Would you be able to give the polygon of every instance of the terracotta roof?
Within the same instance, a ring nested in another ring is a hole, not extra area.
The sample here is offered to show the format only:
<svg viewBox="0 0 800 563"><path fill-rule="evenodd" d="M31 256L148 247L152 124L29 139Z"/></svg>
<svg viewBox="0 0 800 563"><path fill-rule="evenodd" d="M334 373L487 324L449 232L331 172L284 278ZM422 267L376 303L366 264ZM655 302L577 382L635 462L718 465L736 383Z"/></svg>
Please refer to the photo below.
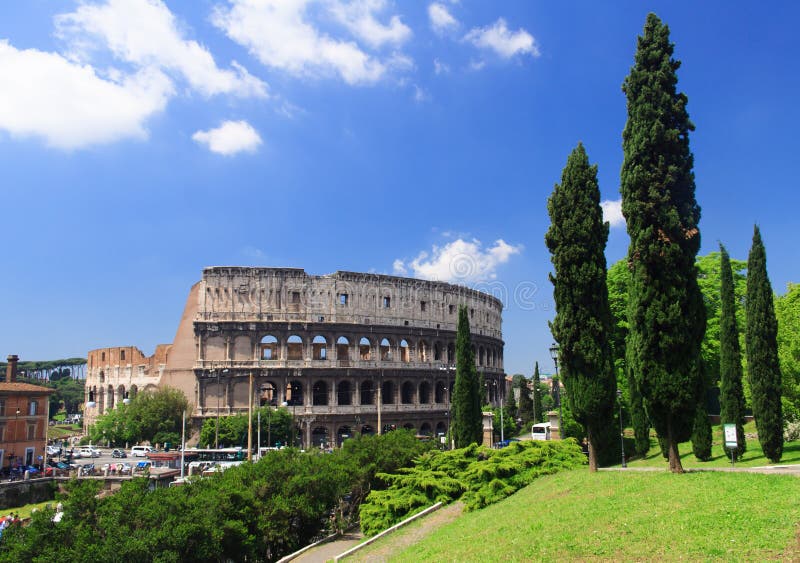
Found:
<svg viewBox="0 0 800 563"><path fill-rule="evenodd" d="M55 392L55 389L21 382L10 382L0 381L0 392L14 392L41 393L51 394Z"/></svg>

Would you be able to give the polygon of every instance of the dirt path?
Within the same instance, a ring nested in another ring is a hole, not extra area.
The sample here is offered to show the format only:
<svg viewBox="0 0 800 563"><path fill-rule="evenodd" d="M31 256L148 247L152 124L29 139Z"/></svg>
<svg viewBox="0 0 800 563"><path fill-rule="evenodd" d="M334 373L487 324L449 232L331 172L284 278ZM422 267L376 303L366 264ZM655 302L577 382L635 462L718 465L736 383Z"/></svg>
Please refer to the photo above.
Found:
<svg viewBox="0 0 800 563"><path fill-rule="evenodd" d="M460 501L446 506L382 539L373 546L369 546L347 558L345 562L364 562L375 563L388 561L392 555L420 541L426 536L440 527L458 518L463 512L463 505Z"/></svg>

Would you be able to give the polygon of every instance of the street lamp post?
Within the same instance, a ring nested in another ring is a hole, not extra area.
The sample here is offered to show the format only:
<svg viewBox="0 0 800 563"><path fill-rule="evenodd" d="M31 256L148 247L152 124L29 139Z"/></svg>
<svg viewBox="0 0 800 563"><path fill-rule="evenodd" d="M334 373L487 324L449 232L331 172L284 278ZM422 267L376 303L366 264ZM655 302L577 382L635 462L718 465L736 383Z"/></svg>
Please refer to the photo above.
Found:
<svg viewBox="0 0 800 563"><path fill-rule="evenodd" d="M549 349L552 360L553 360L556 380L554 389L555 391L558 405L559 423L559 439L563 439L563 431L562 410L560 392L560 379L558 376L558 367L559 347L557 343L553 343Z"/></svg>
<svg viewBox="0 0 800 563"><path fill-rule="evenodd" d="M619 403L619 413L620 429L621 451L621 468L626 468L627 467L626 463L624 445L624 437L622 417L622 391L618 389L617 392L617 396Z"/></svg>

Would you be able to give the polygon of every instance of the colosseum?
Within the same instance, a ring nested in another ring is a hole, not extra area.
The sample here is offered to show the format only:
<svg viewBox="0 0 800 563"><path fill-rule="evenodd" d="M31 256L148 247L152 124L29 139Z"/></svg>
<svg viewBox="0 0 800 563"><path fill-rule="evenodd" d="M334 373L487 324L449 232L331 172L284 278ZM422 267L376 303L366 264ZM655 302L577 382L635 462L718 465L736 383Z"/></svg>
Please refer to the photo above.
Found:
<svg viewBox="0 0 800 563"><path fill-rule="evenodd" d="M449 426L450 393L454 382L456 326L459 305L468 307L476 364L486 383L486 401L497 406L507 393L501 330L502 302L486 293L452 284L391 276L340 271L330 275L312 276L301 269L240 267L205 267L202 279L191 288L173 344L158 346L152 357L131 346L96 349L88 353L85 424L90 425L100 415L140 390L165 385L183 390L192 405L195 429L204 418L247 412L253 376L253 404L286 405L295 416L299 446L336 445L355 432L372 433L392 427L407 427L422 435L445 435Z"/></svg>

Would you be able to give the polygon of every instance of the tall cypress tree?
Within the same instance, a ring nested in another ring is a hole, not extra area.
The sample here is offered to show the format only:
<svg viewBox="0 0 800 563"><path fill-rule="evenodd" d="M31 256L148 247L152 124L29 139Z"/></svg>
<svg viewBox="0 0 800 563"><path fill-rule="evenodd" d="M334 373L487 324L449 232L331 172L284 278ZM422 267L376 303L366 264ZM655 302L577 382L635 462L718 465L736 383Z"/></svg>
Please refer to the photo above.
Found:
<svg viewBox="0 0 800 563"><path fill-rule="evenodd" d="M735 451L737 458L746 452L746 441L744 433L744 412L745 406L742 380L743 374L735 305L735 299L732 269L729 256L724 246L720 243L720 295L721 305L719 338L720 342L720 401L721 423L726 424L736 424L738 446ZM732 451L725 448L726 454L730 456Z"/></svg>
<svg viewBox="0 0 800 563"><path fill-rule="evenodd" d="M676 90L678 62L672 58L674 46L669 39L669 30L655 14L649 14L638 42L634 65L623 85L627 100L628 119L623 134L624 160L621 173L622 208L630 239L628 258L631 274L629 292L627 355L629 369L642 396L649 418L659 435L666 440L671 472L683 472L676 444L689 439L702 387L700 368L700 347L705 328L705 310L697 279L695 259L700 243L699 227L700 209L696 202L692 155L689 148L689 132L694 129L686 111L687 97Z"/></svg>
<svg viewBox="0 0 800 563"><path fill-rule="evenodd" d="M609 227L603 220L597 176L597 166L591 166L583 145L579 143L569 156L560 185L556 185L548 203L551 225L545 237L555 272L550 278L554 286L556 317L549 326L559 346L559 361L570 410L575 420L585 428L589 444L589 471L597 471L597 451L607 448L607 432L601 432L613 422L616 382L612 351L609 339L612 327L608 297L605 251Z"/></svg>
<svg viewBox="0 0 800 563"><path fill-rule="evenodd" d="M773 294L767 274L765 250L758 227L755 226L752 245L748 259L746 302L746 328L745 335L748 366L748 378L751 390L752 406L760 443L764 455L773 462L779 461L782 455L783 443L783 429L781 395L782 384L777 351L777 322L774 310Z"/></svg>
<svg viewBox="0 0 800 563"><path fill-rule="evenodd" d="M520 390L519 406L518 408L519 418L522 420L523 426L528 424L534 419L533 404L531 397L531 392L528 387L526 380L521 383Z"/></svg>
<svg viewBox="0 0 800 563"><path fill-rule="evenodd" d="M631 425L634 431L635 447L636 454L643 457L649 452L650 446L650 425L648 417L644 407L643 400L634 379L629 370L627 370L627 377L630 402L630 409Z"/></svg>
<svg viewBox="0 0 800 563"><path fill-rule="evenodd" d="M472 443L480 444L482 440L482 420L481 403L482 391L479 385L479 379L474 358L474 351L472 347L467 306L461 305L459 309L456 344L456 374L452 407L453 417L452 425L455 444L457 448L465 447Z"/></svg>
<svg viewBox="0 0 800 563"><path fill-rule="evenodd" d="M712 430L707 411L706 405L704 400L698 400L691 439L694 456L701 461L708 461L711 459L712 447Z"/></svg>
<svg viewBox="0 0 800 563"><path fill-rule="evenodd" d="M545 419L545 414L543 411L542 400L540 387L541 383L538 365L538 360L535 364L532 383L533 383L532 397L533 415L532 422L535 423L543 422Z"/></svg>

